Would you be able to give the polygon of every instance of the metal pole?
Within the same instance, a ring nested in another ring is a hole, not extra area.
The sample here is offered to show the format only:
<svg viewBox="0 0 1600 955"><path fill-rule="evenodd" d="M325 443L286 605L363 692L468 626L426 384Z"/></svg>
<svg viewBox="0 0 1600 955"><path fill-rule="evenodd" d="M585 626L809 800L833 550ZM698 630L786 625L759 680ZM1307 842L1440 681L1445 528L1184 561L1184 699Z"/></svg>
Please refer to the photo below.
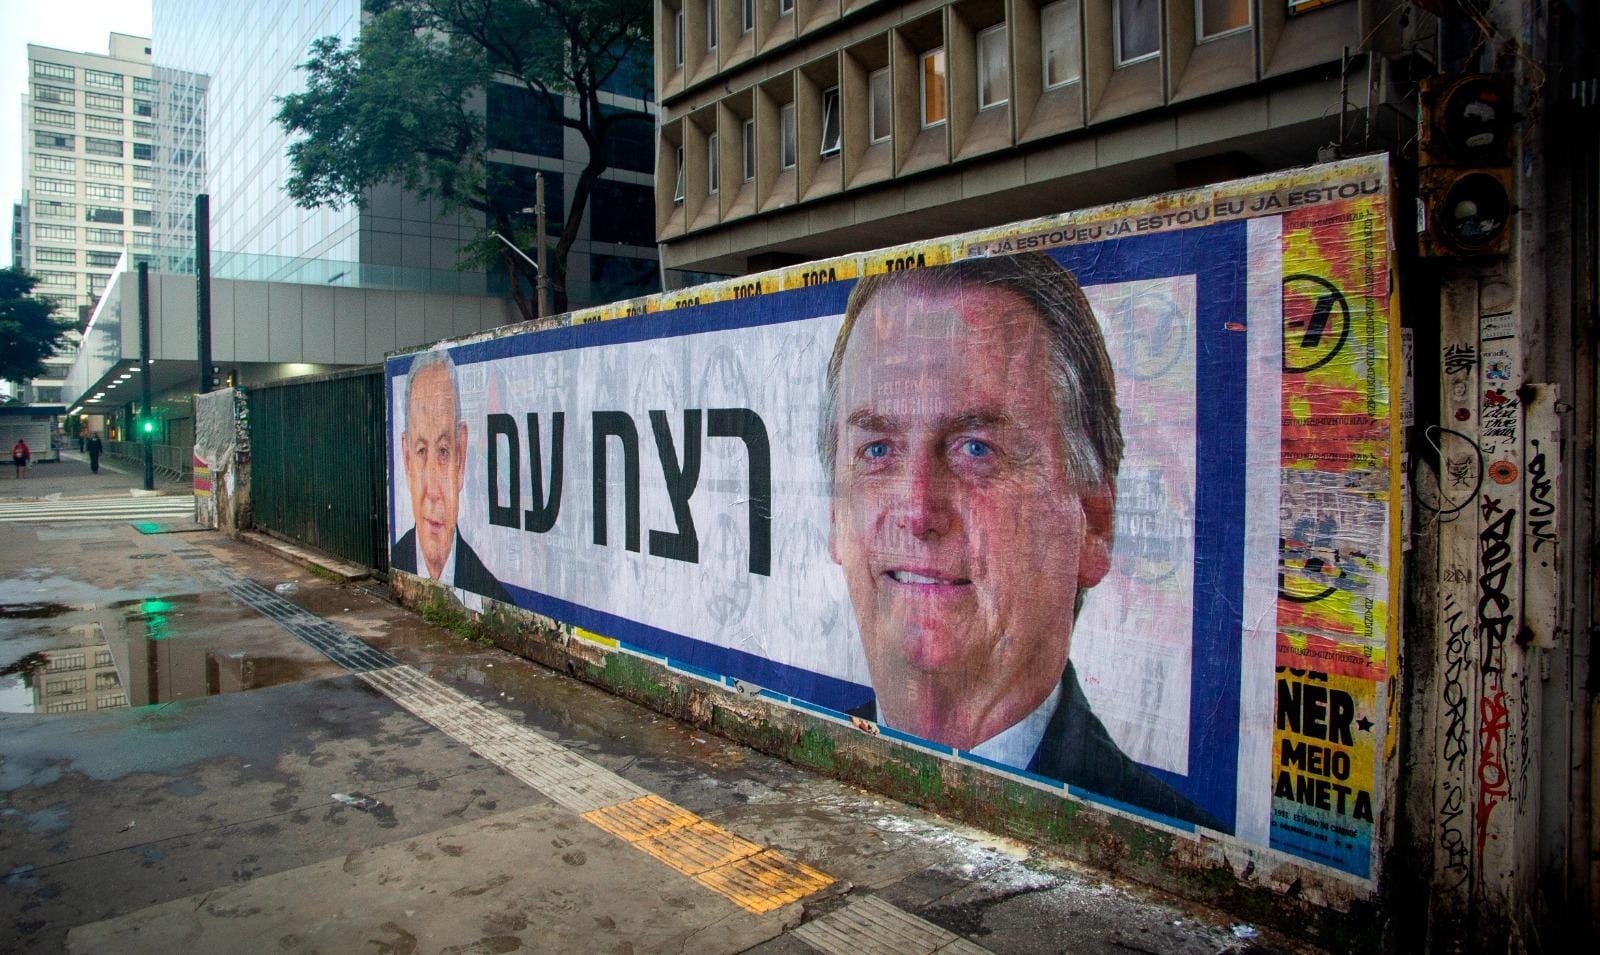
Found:
<svg viewBox="0 0 1600 955"><path fill-rule="evenodd" d="M549 311L549 305L546 260L546 228L544 178L541 172L536 172L535 183L536 188L535 205L537 244L537 317L543 318Z"/></svg>
<svg viewBox="0 0 1600 955"><path fill-rule="evenodd" d="M141 261L137 265L139 319L140 363L139 375L141 380L142 416L146 421L154 420L151 406L150 321L150 306L148 262ZM143 486L146 491L154 490L153 450L151 443L152 435L146 432L141 423L135 423L142 446L143 472Z"/></svg>
<svg viewBox="0 0 1600 955"><path fill-rule="evenodd" d="M195 198L194 216L196 265L197 327L197 346L200 382L197 392L203 394L212 390L213 384L211 325L211 278L209 216L209 195L199 193Z"/></svg>

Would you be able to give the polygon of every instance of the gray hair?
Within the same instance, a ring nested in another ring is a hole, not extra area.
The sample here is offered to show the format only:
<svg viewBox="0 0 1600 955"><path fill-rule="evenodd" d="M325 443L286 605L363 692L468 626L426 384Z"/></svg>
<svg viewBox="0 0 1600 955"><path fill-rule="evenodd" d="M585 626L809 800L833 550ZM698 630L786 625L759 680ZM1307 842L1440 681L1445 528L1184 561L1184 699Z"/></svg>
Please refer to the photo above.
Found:
<svg viewBox="0 0 1600 955"><path fill-rule="evenodd" d="M438 366L444 367L449 380L452 400L456 407L456 416L459 420L459 395L457 381L456 367L448 349L438 348L418 354L413 362L407 375L405 390L406 430L411 429L410 416L413 386L420 373L430 368Z"/></svg>
<svg viewBox="0 0 1600 955"><path fill-rule="evenodd" d="M1081 488L1113 485L1124 450L1114 373L1097 320L1074 275L1042 252L965 260L946 265L877 274L860 279L852 291L828 367L821 416L819 450L831 483L839 438L838 409L839 380L845 352L857 319L876 296L918 292L938 294L969 288L998 288L1026 302L1039 320L1047 342L1053 395L1059 418L1069 480Z"/></svg>

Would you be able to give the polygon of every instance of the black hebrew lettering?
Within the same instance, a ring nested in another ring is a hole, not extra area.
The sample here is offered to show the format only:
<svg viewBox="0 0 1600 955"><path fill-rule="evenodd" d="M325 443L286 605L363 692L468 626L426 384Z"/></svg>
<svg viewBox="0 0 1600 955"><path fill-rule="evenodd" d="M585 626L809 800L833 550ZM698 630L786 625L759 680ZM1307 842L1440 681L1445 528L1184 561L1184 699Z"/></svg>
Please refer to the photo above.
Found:
<svg viewBox="0 0 1600 955"><path fill-rule="evenodd" d="M592 467L593 537L595 545L607 545L607 439L613 437L621 440L624 459L625 548L636 553L640 550L640 509L638 435L633 420L627 413L618 411L595 411L592 416Z"/></svg>
<svg viewBox="0 0 1600 955"><path fill-rule="evenodd" d="M743 408L710 409L707 413L707 436L713 438L737 438L744 442L748 460L749 486L749 538L750 542L749 571L754 574L770 576L771 560L771 469L769 439L764 423L755 411Z"/></svg>
<svg viewBox="0 0 1600 955"><path fill-rule="evenodd" d="M523 512L523 526L528 532L545 533L551 530L556 522L561 501L564 472L564 412L554 412L551 416L551 455L548 497L544 490L539 415L533 412L526 415L529 444L529 456L532 498L532 508Z"/></svg>
<svg viewBox="0 0 1600 955"><path fill-rule="evenodd" d="M519 439L514 420L509 414L498 413L487 415L488 452L487 472L488 490L488 517L491 525L518 528L518 512L520 508ZM501 439L506 441L508 448L508 464L509 502L502 505L499 487L499 451Z"/></svg>
<svg viewBox="0 0 1600 955"><path fill-rule="evenodd" d="M652 529L649 534L649 551L651 555L697 564L699 557L699 545L689 501L698 484L701 456L701 424L702 412L698 409L687 409L683 412L684 430L682 460L680 465L665 411L653 410L649 412L653 431L677 530L673 533Z"/></svg>

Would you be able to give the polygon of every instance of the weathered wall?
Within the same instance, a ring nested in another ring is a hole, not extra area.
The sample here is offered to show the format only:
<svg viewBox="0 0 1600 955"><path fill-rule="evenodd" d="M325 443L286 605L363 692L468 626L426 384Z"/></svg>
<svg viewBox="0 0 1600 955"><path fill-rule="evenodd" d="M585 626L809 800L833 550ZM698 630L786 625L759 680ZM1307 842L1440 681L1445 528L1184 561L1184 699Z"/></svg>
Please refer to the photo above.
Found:
<svg viewBox="0 0 1600 955"><path fill-rule="evenodd" d="M196 507L196 521L234 535L251 527L250 462L250 433L246 395L241 389L222 389L194 396L195 443L194 448L194 491Z"/></svg>

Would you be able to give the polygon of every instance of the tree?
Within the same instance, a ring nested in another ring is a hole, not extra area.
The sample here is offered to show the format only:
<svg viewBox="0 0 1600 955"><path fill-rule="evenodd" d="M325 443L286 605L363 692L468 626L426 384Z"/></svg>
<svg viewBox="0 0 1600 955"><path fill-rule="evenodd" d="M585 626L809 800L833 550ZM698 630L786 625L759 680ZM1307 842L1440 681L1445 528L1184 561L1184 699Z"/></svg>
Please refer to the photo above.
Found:
<svg viewBox="0 0 1600 955"><path fill-rule="evenodd" d="M335 36L316 39L302 68L308 77L305 91L280 98L277 122L300 138L289 146L291 198L304 207L363 205L368 188L395 183L417 194L442 200L446 212L471 210L484 214L487 230L463 250L463 264L482 266L499 259L511 277L512 295L525 318L535 313L520 275L531 287L537 272L490 233L498 233L524 249L535 244L531 218L518 213L532 202L503 172L487 160L492 134L480 104L491 83L508 83L535 97L572 96L576 110L555 109L551 118L580 136L589 150L551 252L549 281L556 311L567 308L566 263L597 181L607 167L607 145L621 123L639 121L600 106L601 87L617 81L645 82L650 62L651 0L367 0L360 36L346 47Z"/></svg>
<svg viewBox="0 0 1600 955"><path fill-rule="evenodd" d="M32 294L39 281L20 267L14 266L0 271L0 379L20 383L39 376L44 372L44 360L54 354L74 324L70 321L53 318L54 304Z"/></svg>

